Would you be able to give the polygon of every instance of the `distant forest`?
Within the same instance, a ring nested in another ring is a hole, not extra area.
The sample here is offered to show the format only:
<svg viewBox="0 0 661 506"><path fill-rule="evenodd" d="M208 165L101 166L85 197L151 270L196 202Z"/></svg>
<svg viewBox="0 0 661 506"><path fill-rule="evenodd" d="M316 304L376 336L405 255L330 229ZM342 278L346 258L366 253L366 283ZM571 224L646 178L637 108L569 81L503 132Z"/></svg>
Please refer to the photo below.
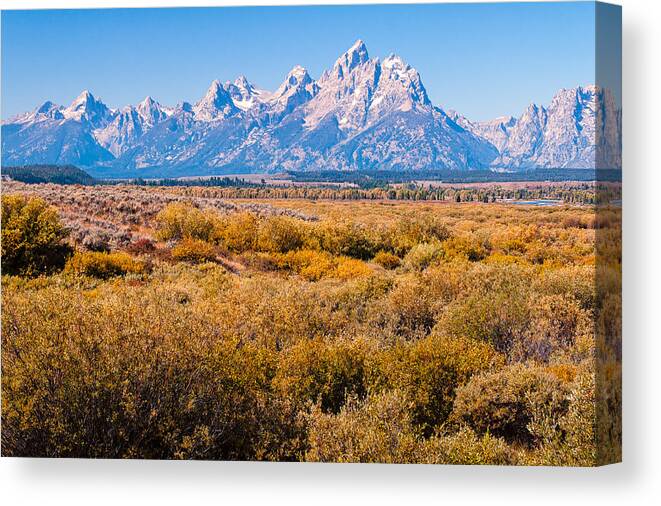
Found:
<svg viewBox="0 0 661 506"><path fill-rule="evenodd" d="M357 171L288 171L288 175L296 182L314 182L353 183L362 188L377 188L385 185L418 181L441 181L446 183L509 182L521 182L544 181L558 182L569 181L621 181L621 171L613 169L533 169L524 171L510 172L496 172L489 170L482 170L460 171L444 170L386 171L377 170Z"/></svg>
<svg viewBox="0 0 661 506"><path fill-rule="evenodd" d="M83 170L71 165L33 165L25 166L3 167L2 174L18 181L31 184L42 183L97 185L131 184L141 186L199 187L218 188L220 198L248 198L252 199L289 198L345 200L405 200L475 202L493 202L503 200L554 199L573 204L592 204L608 202L622 197L618 187L595 185L594 181L601 183L621 180L621 171L580 169L541 169L532 171L512 173L497 173L489 171L472 171L459 173L454 171L363 171L359 172L333 171L292 172L286 174L290 181L303 184L295 187L288 180L278 184L277 180L250 181L236 176L216 176L200 178L108 179L96 179ZM488 187L476 188L431 187L424 182L439 181L451 184L494 183ZM521 188L505 188L498 184L510 182L552 182L558 184ZM338 182L348 184L353 187L337 187ZM312 187L304 183L319 183ZM568 186L567 181L575 182Z"/></svg>
<svg viewBox="0 0 661 506"><path fill-rule="evenodd" d="M98 184L100 181L94 178L84 171L72 165L28 165L24 166L12 166L2 167L2 175L7 176L14 180L30 184L46 183L65 184L74 184L89 185Z"/></svg>

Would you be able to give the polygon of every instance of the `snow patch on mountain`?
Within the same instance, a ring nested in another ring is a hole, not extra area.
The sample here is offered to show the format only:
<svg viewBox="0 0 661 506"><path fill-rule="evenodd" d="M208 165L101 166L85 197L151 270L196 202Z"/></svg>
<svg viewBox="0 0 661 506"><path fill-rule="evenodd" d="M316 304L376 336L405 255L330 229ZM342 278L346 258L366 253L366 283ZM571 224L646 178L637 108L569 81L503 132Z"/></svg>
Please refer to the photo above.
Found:
<svg viewBox="0 0 661 506"><path fill-rule="evenodd" d="M621 114L611 93L592 85L560 90L547 107L532 103L518 118L504 117L488 121L472 121L454 111L446 111L431 103L419 72L398 55L391 54L382 60L370 57L364 41L358 40L315 80L304 67L296 64L273 93L253 85L245 76L223 83L215 79L202 98L193 105L186 102L167 108L148 96L140 103L113 111L86 89L66 108L48 101L39 107L2 123L2 162L16 164L41 163L73 163L98 172L137 176L147 167L164 175L244 171L389 169L394 170L441 169L464 170L488 168L513 170L540 167L621 167Z"/></svg>

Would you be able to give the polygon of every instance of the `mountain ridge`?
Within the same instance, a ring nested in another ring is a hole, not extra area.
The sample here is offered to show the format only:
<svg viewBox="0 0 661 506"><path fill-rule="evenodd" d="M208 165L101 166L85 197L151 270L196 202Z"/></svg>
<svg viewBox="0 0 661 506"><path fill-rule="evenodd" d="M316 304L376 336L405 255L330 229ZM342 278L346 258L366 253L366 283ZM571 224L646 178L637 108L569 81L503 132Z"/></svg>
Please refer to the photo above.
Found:
<svg viewBox="0 0 661 506"><path fill-rule="evenodd" d="M66 108L48 101L36 108L2 123L2 165L70 163L88 168L92 173L140 176L145 169L160 170L163 176L179 173L275 172L285 170L469 170L473 169L526 170L537 168L621 168L621 114L611 93L592 84L559 90L547 106L532 104L518 117L509 116L487 121L471 121L454 110L446 110L430 101L419 72L394 53L382 59L371 57L364 42L359 39L315 81L304 67L296 64L274 92L260 89L242 75L232 82L215 80L195 105L183 102L174 107L163 106L148 95L141 103L113 110L86 89Z"/></svg>

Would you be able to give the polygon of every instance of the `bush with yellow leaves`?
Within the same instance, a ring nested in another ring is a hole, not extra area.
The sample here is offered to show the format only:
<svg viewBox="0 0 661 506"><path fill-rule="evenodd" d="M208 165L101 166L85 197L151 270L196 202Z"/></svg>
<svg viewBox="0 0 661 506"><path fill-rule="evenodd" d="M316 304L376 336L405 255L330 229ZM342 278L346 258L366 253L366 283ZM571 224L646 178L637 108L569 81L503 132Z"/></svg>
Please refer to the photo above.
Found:
<svg viewBox="0 0 661 506"><path fill-rule="evenodd" d="M219 219L217 215L214 211L208 210L203 211L189 204L179 203L171 203L158 213L155 218L156 224L156 234L159 239L164 240L197 239L207 241L211 239Z"/></svg>
<svg viewBox="0 0 661 506"><path fill-rule="evenodd" d="M103 279L130 274L146 274L151 266L144 260L138 259L124 252L112 252L114 253L85 251L86 252L76 252L67 263L65 269L66 272Z"/></svg>
<svg viewBox="0 0 661 506"><path fill-rule="evenodd" d="M217 256L214 246L203 240L189 238L185 238L173 247L171 253L172 257L176 260L198 263L216 260Z"/></svg>
<svg viewBox="0 0 661 506"><path fill-rule="evenodd" d="M1 239L2 249L1 257L3 274L13 274L31 276L48 273L61 269L71 252L71 248L63 242L68 235L67 231L60 221L55 208L47 204L43 199L36 197L29 198L19 195L2 196L2 235Z"/></svg>

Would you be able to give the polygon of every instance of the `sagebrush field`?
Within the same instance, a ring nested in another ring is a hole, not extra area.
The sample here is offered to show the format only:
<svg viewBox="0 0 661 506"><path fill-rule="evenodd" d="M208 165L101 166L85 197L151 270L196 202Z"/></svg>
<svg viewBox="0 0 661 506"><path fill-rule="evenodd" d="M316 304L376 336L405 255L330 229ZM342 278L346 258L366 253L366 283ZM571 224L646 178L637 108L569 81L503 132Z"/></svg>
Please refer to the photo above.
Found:
<svg viewBox="0 0 661 506"><path fill-rule="evenodd" d="M2 203L2 454L8 456L222 459L296 461L556 465L588 466L620 460L621 353L620 316L621 208L591 205L590 189L560 185L553 191L567 203L542 207L504 202L504 188L483 186L447 194L443 201L394 200L388 193L334 198L350 190L320 190L314 199L301 197L301 188L264 196L237 189L32 185L4 181Z"/></svg>

